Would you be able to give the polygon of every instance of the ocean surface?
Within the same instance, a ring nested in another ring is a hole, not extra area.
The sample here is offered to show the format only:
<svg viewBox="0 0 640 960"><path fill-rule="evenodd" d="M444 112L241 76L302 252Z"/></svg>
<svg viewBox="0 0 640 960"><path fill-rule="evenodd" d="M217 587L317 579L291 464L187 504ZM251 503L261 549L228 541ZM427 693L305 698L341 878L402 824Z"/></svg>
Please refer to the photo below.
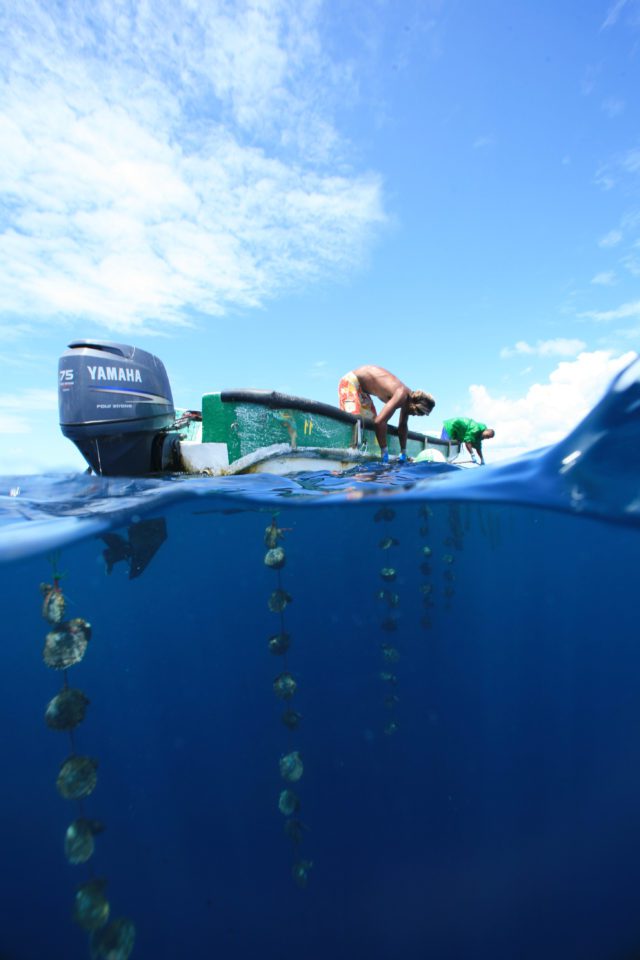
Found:
<svg viewBox="0 0 640 960"><path fill-rule="evenodd" d="M471 470L428 464L373 468L339 477L324 473L213 479L112 480L87 476L0 477L0 554L3 582L0 767L0 960L80 960L85 957L150 960L327 960L630 960L640 957L640 369L638 362L620 376L602 402L565 442L512 463ZM71 728L53 729L44 720L48 703L69 688L89 698L84 718ZM88 827L94 852L86 862L70 863L67 830L77 820ZM85 758L81 773L69 774L68 758Z"/></svg>

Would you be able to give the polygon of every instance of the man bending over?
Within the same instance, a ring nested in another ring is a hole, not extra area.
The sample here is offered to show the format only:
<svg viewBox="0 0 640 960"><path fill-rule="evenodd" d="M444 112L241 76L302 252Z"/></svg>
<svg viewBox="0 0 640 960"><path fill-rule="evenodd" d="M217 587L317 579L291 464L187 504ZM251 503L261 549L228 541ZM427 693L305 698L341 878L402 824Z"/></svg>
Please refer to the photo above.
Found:
<svg viewBox="0 0 640 960"><path fill-rule="evenodd" d="M487 428L485 424L477 422L469 418L458 417L443 421L442 439L453 441L460 443L464 443L473 460L473 452L477 451L481 465L485 464L481 441L495 437L495 431L491 428Z"/></svg>
<svg viewBox="0 0 640 960"><path fill-rule="evenodd" d="M385 369L374 365L365 365L346 374L341 380L338 387L340 409L350 413L367 415L373 417L374 429L381 450L382 462L388 462L387 434L388 422L395 411L399 410L398 434L401 450L400 461L407 460L406 451L409 415L429 415L435 406L435 399L429 394L418 390L412 391L394 375ZM382 401L384 405L378 414L371 396Z"/></svg>

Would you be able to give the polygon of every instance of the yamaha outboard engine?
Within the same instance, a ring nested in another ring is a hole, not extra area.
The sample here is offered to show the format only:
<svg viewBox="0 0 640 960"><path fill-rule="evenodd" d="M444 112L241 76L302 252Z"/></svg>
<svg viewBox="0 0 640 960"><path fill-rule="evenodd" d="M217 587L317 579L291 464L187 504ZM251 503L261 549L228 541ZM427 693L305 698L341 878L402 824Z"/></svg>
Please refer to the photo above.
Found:
<svg viewBox="0 0 640 960"><path fill-rule="evenodd" d="M95 340L73 341L59 361L59 414L62 433L74 442L96 474L130 476L140 476L162 469L162 450L168 429L174 422L175 414L169 381L163 363L150 353L124 344Z"/></svg>

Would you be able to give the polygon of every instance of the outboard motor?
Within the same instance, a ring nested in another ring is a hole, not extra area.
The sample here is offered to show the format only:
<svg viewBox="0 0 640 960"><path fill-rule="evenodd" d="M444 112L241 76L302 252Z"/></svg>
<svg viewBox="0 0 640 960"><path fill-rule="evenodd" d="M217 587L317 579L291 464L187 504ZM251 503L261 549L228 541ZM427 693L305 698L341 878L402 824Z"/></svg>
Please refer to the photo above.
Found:
<svg viewBox="0 0 640 960"><path fill-rule="evenodd" d="M124 344L95 340L79 340L71 343L59 362L59 416L62 433L74 442L95 473L111 476L140 476L162 469L163 447L167 431L174 422L175 414L170 386L164 365L151 353Z"/></svg>

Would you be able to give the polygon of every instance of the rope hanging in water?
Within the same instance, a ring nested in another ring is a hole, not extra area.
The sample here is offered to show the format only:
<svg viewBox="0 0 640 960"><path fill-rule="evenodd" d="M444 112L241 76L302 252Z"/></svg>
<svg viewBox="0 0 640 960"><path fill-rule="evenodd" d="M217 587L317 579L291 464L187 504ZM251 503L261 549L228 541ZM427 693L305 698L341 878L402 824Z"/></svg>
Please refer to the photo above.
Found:
<svg viewBox="0 0 640 960"><path fill-rule="evenodd" d="M282 571L286 562L285 549L279 545L288 529L279 527L275 515L265 531L263 540L268 549L264 559L265 565L277 574L277 588L269 595L268 609L279 616L280 631L269 638L268 647L271 654L282 657L283 670L273 680L273 689L277 698L287 705L280 719L292 737L296 736L302 716L291 706L291 701L296 693L298 684L288 667L288 655L291 644L291 634L286 630L285 611L294 598L283 588ZM280 757L279 764L280 775L287 785L279 794L278 809L285 818L285 832L292 842L294 859L291 871L294 882L301 888L307 887L309 873L313 865L311 861L300 857L299 848L304 836L305 826L298 816L301 804L298 794L290 785L299 783L304 773L304 767L301 755L292 741L289 751Z"/></svg>
<svg viewBox="0 0 640 960"><path fill-rule="evenodd" d="M69 685L67 670L83 661L92 633L91 624L79 617L65 621L66 599L59 584L62 577L57 568L57 557L52 562L53 584L41 583L40 589L43 596L42 615L52 629L46 634L42 657L49 669L63 672L63 687L49 702L45 711L45 722L50 729L67 733L71 752L61 765L56 782L57 791L64 799L76 802L77 816L66 829L64 848L66 859L73 866L88 864L89 879L77 886L74 907L74 920L90 934L91 960L129 960L135 940L135 925L125 917L109 921L110 905L106 897L106 880L94 875L92 859L95 849L95 837L104 830L102 822L86 817L83 801L93 793L97 783L98 760L76 752L75 730L84 719L90 702L84 692Z"/></svg>
<svg viewBox="0 0 640 960"><path fill-rule="evenodd" d="M388 641L383 641L380 646L383 663L378 676L385 686L383 702L390 714L384 725L383 731L386 736L393 736L399 731L399 724L396 711L399 700L397 689L398 678L395 671L400 655L397 645ZM385 586L378 590L377 598L385 604L387 609L380 624L383 631L390 634L396 632L399 624L398 612L400 597L395 588L397 573L396 569L389 565L385 555L385 564L380 570L380 576ZM392 523L396 515L393 509L386 507L381 507L374 516L374 522ZM386 553L399 546L399 540L392 536L385 536L379 541L378 548Z"/></svg>

